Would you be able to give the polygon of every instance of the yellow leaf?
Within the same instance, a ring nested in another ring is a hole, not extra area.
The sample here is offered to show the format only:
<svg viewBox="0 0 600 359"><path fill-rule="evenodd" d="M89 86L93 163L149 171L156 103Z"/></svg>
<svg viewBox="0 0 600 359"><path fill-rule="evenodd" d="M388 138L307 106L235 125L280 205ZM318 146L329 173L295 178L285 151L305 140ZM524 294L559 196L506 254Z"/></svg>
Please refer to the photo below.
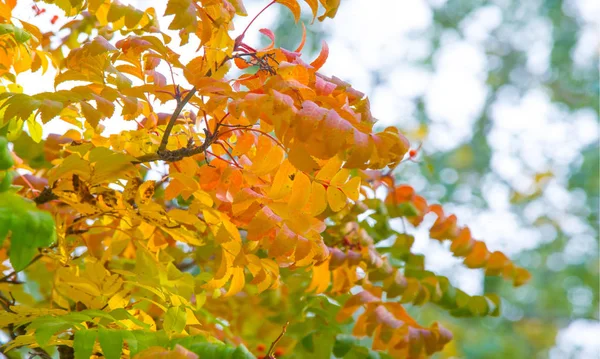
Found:
<svg viewBox="0 0 600 359"><path fill-rule="evenodd" d="M225 214L221 214L221 221L223 228L225 228L229 234L235 241L240 242L241 242L241 236L236 226L229 220Z"/></svg>
<svg viewBox="0 0 600 359"><path fill-rule="evenodd" d="M320 168L316 161L310 155L302 143L294 142L291 146L288 154L288 158L291 163L299 170L303 171L307 173L312 173Z"/></svg>
<svg viewBox="0 0 600 359"><path fill-rule="evenodd" d="M85 118L88 123L89 124L90 124L92 128L96 128L101 118L101 113L90 105L89 103L85 102L80 102L81 112Z"/></svg>
<svg viewBox="0 0 600 359"><path fill-rule="evenodd" d="M322 181L330 181L334 176L334 175L338 173L342 165L342 160L337 156L330 158L320 171L316 174L316 179Z"/></svg>
<svg viewBox="0 0 600 359"><path fill-rule="evenodd" d="M308 231L311 227L311 218L308 214L302 213L297 213L292 215L287 218L285 222L294 232L302 235Z"/></svg>
<svg viewBox="0 0 600 359"><path fill-rule="evenodd" d="M136 199L136 203L139 205L144 205L150 202L151 201L154 194L155 186L155 181L151 180L152 181L147 181L142 184L141 185L138 190L138 196Z"/></svg>
<svg viewBox="0 0 600 359"><path fill-rule="evenodd" d="M250 169L254 173L259 176L265 175L271 172L277 168L283 161L285 157L285 153L284 150L277 146L273 146L265 156L258 155Z"/></svg>
<svg viewBox="0 0 600 359"><path fill-rule="evenodd" d="M290 212L298 212L305 206L309 199L311 192L311 182L307 175L302 172L298 172L294 177L292 188L291 195L288 202L288 205Z"/></svg>
<svg viewBox="0 0 600 359"><path fill-rule="evenodd" d="M228 292L224 295L227 296L231 296L238 293L239 292L243 289L245 283L244 268L232 268L232 276L230 286Z"/></svg>
<svg viewBox="0 0 600 359"><path fill-rule="evenodd" d="M332 186L327 187L327 200L331 209L335 212L338 212L343 209L346 205L347 198L345 194L339 189Z"/></svg>
<svg viewBox="0 0 600 359"><path fill-rule="evenodd" d="M350 173L349 169L343 168L341 170L334 175L330 182L330 185L334 186L339 187L347 181Z"/></svg>
<svg viewBox="0 0 600 359"><path fill-rule="evenodd" d="M309 200L310 206L310 215L316 216L322 213L327 207L327 196L326 191L323 185L317 182L312 182L311 189L311 196Z"/></svg>
<svg viewBox="0 0 600 359"><path fill-rule="evenodd" d="M186 308L186 325L201 325L197 318L190 308Z"/></svg>
<svg viewBox="0 0 600 359"><path fill-rule="evenodd" d="M232 269L231 265L233 261L233 256L223 249L222 249L216 257L214 261L215 261L215 265L218 265L217 271L215 273L213 278L203 286L206 290L214 290L220 288L222 288L232 275Z"/></svg>
<svg viewBox="0 0 600 359"><path fill-rule="evenodd" d="M361 182L361 178L359 177L353 177L346 183L341 187L341 189L348 198L353 201L357 201L359 197Z"/></svg>
<svg viewBox="0 0 600 359"><path fill-rule="evenodd" d="M208 207L212 207L214 202L213 201L212 197L207 192L200 190L197 191L193 193L193 195L201 204Z"/></svg>
<svg viewBox="0 0 600 359"><path fill-rule="evenodd" d="M31 137L34 142L38 143L41 141L43 133L43 129L40 123L38 122L33 118L30 118L32 119L27 121L28 130Z"/></svg>
<svg viewBox="0 0 600 359"><path fill-rule="evenodd" d="M191 225L195 224L200 221L198 217L195 215L187 211L180 209L175 209L169 210L168 214L169 218L178 222L185 224Z"/></svg>
<svg viewBox="0 0 600 359"><path fill-rule="evenodd" d="M329 268L329 263L330 259L327 259L326 261L317 266L314 266L312 271L313 273L312 279L310 284L306 291L307 292L323 293L329 287L331 275Z"/></svg>
<svg viewBox="0 0 600 359"><path fill-rule="evenodd" d="M280 199L284 197L289 193L292 188L293 184L291 177L296 171L292 165L287 159L281 165L278 170L274 178L271 186L269 192L269 198L276 200Z"/></svg>

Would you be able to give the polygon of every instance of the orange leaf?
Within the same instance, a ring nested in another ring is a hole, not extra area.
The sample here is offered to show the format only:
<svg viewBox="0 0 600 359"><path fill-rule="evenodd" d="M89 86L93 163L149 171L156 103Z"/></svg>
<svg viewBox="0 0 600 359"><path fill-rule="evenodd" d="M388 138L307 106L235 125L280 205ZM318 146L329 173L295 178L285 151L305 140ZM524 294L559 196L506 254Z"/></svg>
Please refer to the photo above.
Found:
<svg viewBox="0 0 600 359"><path fill-rule="evenodd" d="M276 2L281 4L287 7L293 13L295 20L296 24L299 21L301 13L301 9L299 4L298 4L297 0L275 0Z"/></svg>
<svg viewBox="0 0 600 359"><path fill-rule="evenodd" d="M233 59L235 64L239 69L245 69L251 66L248 62L243 59L239 57L237 57Z"/></svg>
<svg viewBox="0 0 600 359"><path fill-rule="evenodd" d="M301 52L305 44L306 38L306 28L303 21L302 23L301 21L303 33L301 41L299 45L294 52ZM316 0L311 0L309 1L314 1L316 6ZM316 15L316 10L315 13Z"/></svg>
<svg viewBox="0 0 600 359"><path fill-rule="evenodd" d="M329 50L327 43L324 40L322 43L322 48L317 58L309 64L313 67L315 71L317 71L323 66L327 59L328 58Z"/></svg>
<svg viewBox="0 0 600 359"><path fill-rule="evenodd" d="M515 270L513 277L513 285L516 287L520 286L524 284L530 280L531 276L531 275L527 270L523 268L517 267Z"/></svg>
<svg viewBox="0 0 600 359"><path fill-rule="evenodd" d="M469 255L465 258L464 262L467 267L472 268L479 268L484 267L488 259L489 255L487 248L484 242L476 241L472 250Z"/></svg>
<svg viewBox="0 0 600 359"><path fill-rule="evenodd" d="M496 251L491 254L487 263L486 270L486 275L499 275L507 264L511 264L509 260L503 252Z"/></svg>
<svg viewBox="0 0 600 359"><path fill-rule="evenodd" d="M305 1L310 7L313 14L313 18L312 22L314 22L315 17L316 19L318 8L318 1L316 0L305 0ZM297 51L299 51L298 49Z"/></svg>
<svg viewBox="0 0 600 359"><path fill-rule="evenodd" d="M242 135L237 138L237 141L231 153L234 156L239 156L247 153L251 149L252 145L254 145L256 137L252 133L248 132L244 132Z"/></svg>
<svg viewBox="0 0 600 359"><path fill-rule="evenodd" d="M340 0L320 0L320 2L325 8L325 12L323 15L319 16L319 21L323 21L326 17L332 18L335 16L340 5Z"/></svg>

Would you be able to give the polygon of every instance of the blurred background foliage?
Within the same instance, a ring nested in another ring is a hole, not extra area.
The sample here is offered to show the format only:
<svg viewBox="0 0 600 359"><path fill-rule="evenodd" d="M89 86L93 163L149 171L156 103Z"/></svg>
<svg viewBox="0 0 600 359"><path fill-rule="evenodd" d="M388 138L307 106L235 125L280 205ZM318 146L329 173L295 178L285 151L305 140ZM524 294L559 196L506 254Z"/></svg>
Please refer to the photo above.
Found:
<svg viewBox="0 0 600 359"><path fill-rule="evenodd" d="M370 97L374 114L384 126L395 125L405 132L415 147L423 143L417 162L404 162L397 171L398 179L412 185L431 201L440 201L492 248L505 251L533 273L533 281L516 290L496 278L486 278L462 270L459 262L449 259L439 244L424 240L421 246L429 265L469 292L498 292L503 298L503 315L499 318L452 318L430 305L413 313L423 325L438 319L449 326L456 338L439 357L488 358L597 358L599 348L593 339L598 333L599 284L598 269L599 148L598 135L599 84L598 69L600 6L593 1L430 0L409 2L345 0L335 20L307 26L306 61L315 57L324 39L330 46L330 58L324 71L349 82ZM278 46L295 49L303 31L283 6L273 24Z"/></svg>

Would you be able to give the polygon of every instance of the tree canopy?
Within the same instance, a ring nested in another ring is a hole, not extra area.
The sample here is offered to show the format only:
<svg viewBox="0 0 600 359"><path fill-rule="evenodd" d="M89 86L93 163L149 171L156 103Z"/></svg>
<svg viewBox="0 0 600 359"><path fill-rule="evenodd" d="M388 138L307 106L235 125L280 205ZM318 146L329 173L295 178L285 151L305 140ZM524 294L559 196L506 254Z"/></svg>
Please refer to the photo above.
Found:
<svg viewBox="0 0 600 359"><path fill-rule="evenodd" d="M242 1L169 0L164 14L112 1L50 1L72 19L59 30L43 32L34 24L12 17L16 0L0 1L0 36L4 49L0 58L0 235L3 276L0 282L0 325L9 340L1 348L9 357L28 350L45 358L57 351L61 358L118 357L233 358L426 357L442 350L453 336L440 322L420 323L406 310L431 304L456 317L498 316L501 298L494 292L471 296L425 266L424 256L413 251L414 236L391 227L392 220L418 228L427 215L436 219L427 231L432 240L447 243L447 249L469 268L483 270L486 275L503 277L516 286L524 284L531 275L500 252L491 250L439 204L432 203L394 175L394 170L419 153L396 126L377 130L367 97L343 80L318 73L329 55L326 42L311 61L302 56L305 31L294 50L275 47L275 34L269 29L233 28L235 17L248 15ZM50 68L57 69L53 92L23 93L17 75L27 71L43 74ZM340 1L308 0L311 21L333 21ZM285 6L299 22L302 6L294 0L268 2L254 17L277 6ZM110 135L104 131L116 117L137 123L137 128ZM244 41L247 31L260 31L271 43L262 49ZM57 135L44 133L44 124L59 120L74 127ZM172 16L168 30L160 30L158 16ZM181 61L181 49L195 54L190 61Z"/></svg>

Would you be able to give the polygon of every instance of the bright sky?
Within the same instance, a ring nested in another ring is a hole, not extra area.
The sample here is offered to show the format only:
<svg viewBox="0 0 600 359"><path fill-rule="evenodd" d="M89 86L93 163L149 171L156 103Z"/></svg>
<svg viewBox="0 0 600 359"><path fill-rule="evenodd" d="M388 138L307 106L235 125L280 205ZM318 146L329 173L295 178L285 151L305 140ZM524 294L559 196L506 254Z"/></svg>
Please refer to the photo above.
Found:
<svg viewBox="0 0 600 359"><path fill-rule="evenodd" d="M377 1L345 0L336 18L325 23L330 51L329 58L322 71L348 81L371 98L373 114L385 125L394 125L409 131L417 126L414 98L424 95L427 115L432 122L424 145L425 153L451 149L468 142L472 134L472 125L483 108L488 92L485 82L488 68L495 65L481 45L502 22L502 10L493 2L472 12L461 25L464 36L450 32L444 34L441 49L434 58L433 71L416 63L431 52L426 36L415 36L428 30L432 24L432 6L443 6L445 0ZM503 181L522 191L531 191L533 174L552 170L556 176L550 183L544 196L529 206L527 214L533 219L550 212L562 226L572 232L571 242L564 254L558 255L553 265L581 260L589 253L598 253L598 241L584 222L574 215L566 215L566 210L584 206L585 194L573 194L565 190L565 177L568 164L581 162L581 149L598 140L598 109L584 109L572 114L552 104L544 88L534 86L522 97L509 87L503 88L490 113L493 125L489 138L493 151L492 166L497 175L485 178L483 191L491 208L484 212L475 212L467 205L472 195L470 187L458 192L466 205L448 209L457 214L461 223L468 223L476 238L484 239L492 250L501 250L510 255L554 239L553 230L533 230L524 226L510 209L509 188ZM481 292L482 274L466 269L441 246L427 238L426 229L417 232L416 250L427 253L428 268L443 273L458 273L451 278L455 284L472 294ZM573 54L574 62L580 66L594 66L594 57L599 48L600 0L572 0L564 10L579 17L585 25ZM528 55L527 69L535 73L543 73L549 66L551 27L543 18L530 20L527 30L514 37L514 45L524 47ZM586 351L579 358L591 357L600 351L600 324L578 320L561 333L553 357L560 358L564 350L575 345L583 345ZM28 94L53 90L53 72L48 72L41 81L38 74L21 74L18 79ZM20 0L17 15L45 29L51 27L49 19L60 11L46 4L47 14L34 19L29 2ZM278 13L274 10L263 12L245 38L250 45L259 43L258 29L272 26ZM135 128L135 123L111 119L106 125L109 133ZM131 0L121 3L130 3L140 8L154 6L159 14L163 14L166 2ZM52 132L64 132L66 126L59 120L54 120L45 127L45 135ZM248 14L256 14L268 1L245 1ZM236 36L248 23L251 16L237 20ZM195 45L180 51L186 61L196 56L190 51ZM163 29L168 27L171 17L161 17L160 22ZM371 71L379 71L381 82L376 84ZM447 177L449 181L456 180L456 174L449 170ZM58 29L65 19L60 19L54 27ZM579 296L591 300L589 293ZM418 178L413 184L418 189Z"/></svg>

